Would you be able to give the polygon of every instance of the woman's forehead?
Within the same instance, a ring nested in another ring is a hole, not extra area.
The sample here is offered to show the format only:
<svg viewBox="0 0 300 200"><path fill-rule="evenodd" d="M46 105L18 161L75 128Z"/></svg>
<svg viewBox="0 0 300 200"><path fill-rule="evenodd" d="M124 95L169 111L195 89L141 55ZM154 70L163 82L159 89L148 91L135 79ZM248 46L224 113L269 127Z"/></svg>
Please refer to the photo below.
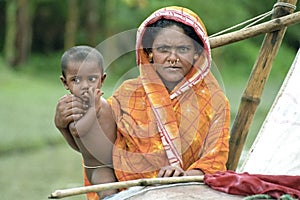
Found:
<svg viewBox="0 0 300 200"><path fill-rule="evenodd" d="M184 31L181 27L175 26L170 26L172 27L163 28L160 30L154 39L154 43L192 43L192 39L184 33Z"/></svg>

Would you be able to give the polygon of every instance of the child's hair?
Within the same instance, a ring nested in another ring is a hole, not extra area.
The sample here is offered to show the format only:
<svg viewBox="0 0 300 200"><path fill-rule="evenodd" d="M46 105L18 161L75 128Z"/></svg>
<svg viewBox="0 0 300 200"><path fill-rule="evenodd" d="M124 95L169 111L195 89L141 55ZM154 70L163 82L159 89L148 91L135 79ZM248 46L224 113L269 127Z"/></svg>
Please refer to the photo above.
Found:
<svg viewBox="0 0 300 200"><path fill-rule="evenodd" d="M75 46L71 48L64 52L61 59L61 66L62 74L65 78L65 72L67 68L68 63L71 61L78 62L82 62L86 60L86 59L90 61L91 60L98 62L98 64L101 70L102 75L103 73L103 57L101 53L96 49L89 46L86 46L83 45L79 46Z"/></svg>

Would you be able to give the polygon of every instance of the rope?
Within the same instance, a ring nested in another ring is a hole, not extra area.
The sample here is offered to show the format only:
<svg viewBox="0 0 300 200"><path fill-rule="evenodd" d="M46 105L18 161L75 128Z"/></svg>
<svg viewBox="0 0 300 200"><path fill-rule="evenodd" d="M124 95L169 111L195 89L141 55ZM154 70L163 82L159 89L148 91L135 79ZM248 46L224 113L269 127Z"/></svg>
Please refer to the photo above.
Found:
<svg viewBox="0 0 300 200"><path fill-rule="evenodd" d="M278 3L274 4L273 9L279 6L287 7L292 9L295 10L296 10L296 5L290 4L291 3L281 2L276 2Z"/></svg>
<svg viewBox="0 0 300 200"><path fill-rule="evenodd" d="M258 16L259 17L253 18L253 20L257 19L257 20L248 25L243 28L244 29L250 27L260 21L266 18L267 17L271 16L273 14L273 10L270 11L265 13Z"/></svg>
<svg viewBox="0 0 300 200"><path fill-rule="evenodd" d="M271 16L273 13L275 8L279 6L287 7L292 9L295 10L296 8L296 6L292 4L283 2L276 2L278 3L274 4L273 9L270 11L264 13L255 17L245 21L233 26L209 36L209 38L211 38L222 34L232 30L236 28L246 24L249 23L248 25L241 29L244 29L252 26L256 24L267 17ZM252 23L250 23L251 21Z"/></svg>
<svg viewBox="0 0 300 200"><path fill-rule="evenodd" d="M254 24L269 16L273 13L273 10L269 11L258 16L250 19L246 21L242 22L238 24L228 28L222 31L216 33L210 36L209 37L209 38L214 37L220 35L224 33L232 30L243 25L253 21L255 22L252 22L254 23L252 23L245 27L243 28L246 28L253 25ZM255 21L254 21L254 20L257 20Z"/></svg>

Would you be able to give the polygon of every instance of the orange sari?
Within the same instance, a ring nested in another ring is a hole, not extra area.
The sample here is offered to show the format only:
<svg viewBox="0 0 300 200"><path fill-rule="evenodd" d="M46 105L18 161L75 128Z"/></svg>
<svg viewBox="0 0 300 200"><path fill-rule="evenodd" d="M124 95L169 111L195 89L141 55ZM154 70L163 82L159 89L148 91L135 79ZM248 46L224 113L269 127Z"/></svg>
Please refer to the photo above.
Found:
<svg viewBox="0 0 300 200"><path fill-rule="evenodd" d="M229 137L229 122L230 114L228 101L213 75L209 72L211 59L209 44L205 28L199 17L190 10L178 7L168 7L157 11L144 21L137 32L137 61L140 71L140 76L136 79L125 81L108 101L112 105L117 125L117 137L113 153L113 161L116 174L119 181L156 177L159 170L163 167L169 165L176 165L185 170L200 169L205 173L211 173L224 170L228 155L229 147L228 143ZM204 51L184 80L176 86L172 92L168 92L158 75L151 66L141 44L143 34L147 25L162 18L172 19L193 27L195 31L204 43Z"/></svg>

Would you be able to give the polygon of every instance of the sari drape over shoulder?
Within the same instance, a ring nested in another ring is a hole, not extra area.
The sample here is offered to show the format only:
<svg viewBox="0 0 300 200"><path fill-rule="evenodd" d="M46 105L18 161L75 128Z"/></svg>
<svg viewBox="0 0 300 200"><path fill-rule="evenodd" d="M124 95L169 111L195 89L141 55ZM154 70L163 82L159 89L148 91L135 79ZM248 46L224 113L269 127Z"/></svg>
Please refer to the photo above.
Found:
<svg viewBox="0 0 300 200"><path fill-rule="evenodd" d="M229 122L230 114L228 101L210 70L211 62L211 54L207 34L204 26L199 17L190 10L179 7L166 7L155 12L143 22L137 33L136 53L140 74L138 78L125 81L108 100L113 110L117 125L117 137L113 152L113 162L117 179L121 181L143 178L156 177L161 168L168 165L180 166L183 170L199 169L206 173L226 170L225 165L228 157L229 145ZM146 54L143 49L141 42L146 26L153 23L162 18L176 20L194 28L204 45L204 51L184 79L169 93L159 77L149 62Z"/></svg>

